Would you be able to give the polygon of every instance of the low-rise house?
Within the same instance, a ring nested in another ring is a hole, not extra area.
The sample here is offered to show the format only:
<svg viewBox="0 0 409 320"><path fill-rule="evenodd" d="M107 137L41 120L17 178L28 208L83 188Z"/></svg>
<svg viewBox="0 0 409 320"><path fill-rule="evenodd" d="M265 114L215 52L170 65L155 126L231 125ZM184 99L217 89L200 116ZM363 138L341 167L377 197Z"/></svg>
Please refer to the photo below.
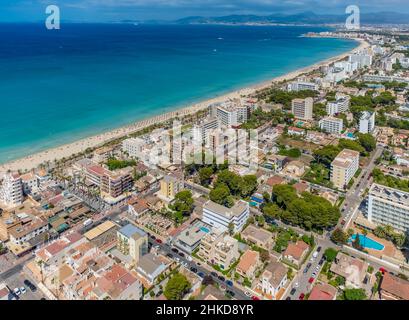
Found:
<svg viewBox="0 0 409 320"><path fill-rule="evenodd" d="M267 298L273 300L278 300L283 291L285 285L287 281L287 276L288 268L283 265L281 262L271 261L267 266L260 278L259 284L257 285L258 289L261 289L263 295Z"/></svg>
<svg viewBox="0 0 409 320"><path fill-rule="evenodd" d="M153 284L158 277L168 269L172 262L168 259L160 255L156 255L149 253L141 257L136 267L137 273L142 277L151 285Z"/></svg>
<svg viewBox="0 0 409 320"><path fill-rule="evenodd" d="M236 268L236 272L241 276L244 278L248 278L249 280L253 280L255 277L256 272L262 265L259 252L251 250L247 250L242 256L239 263Z"/></svg>
<svg viewBox="0 0 409 320"><path fill-rule="evenodd" d="M334 273L345 278L347 287L360 288L366 276L366 272L368 268L368 263L360 259L349 256L341 252L339 252L336 257L335 261L332 264L330 270Z"/></svg>
<svg viewBox="0 0 409 320"><path fill-rule="evenodd" d="M308 299L309 300L335 300L336 298L337 293L337 289L332 286L328 284L317 284L312 290Z"/></svg>
<svg viewBox="0 0 409 320"><path fill-rule="evenodd" d="M241 234L241 238L247 242L258 246L267 250L270 250L273 242L272 235L269 231L259 228L255 227L255 226L250 224Z"/></svg>
<svg viewBox="0 0 409 320"><path fill-rule="evenodd" d="M124 268L119 265L114 265L111 270L107 271L102 277L96 280L96 285L89 294L90 299L107 300L138 300L142 298L143 294L143 289L142 284L137 278Z"/></svg>
<svg viewBox="0 0 409 320"><path fill-rule="evenodd" d="M380 296L382 300L409 300L409 281L403 279L393 275L389 273L385 273L381 281L380 286Z"/></svg>
<svg viewBox="0 0 409 320"><path fill-rule="evenodd" d="M144 199L136 197L132 198L128 201L128 213L136 218L141 217L139 216L143 215L149 211L149 209L147 201Z"/></svg>
<svg viewBox="0 0 409 320"><path fill-rule="evenodd" d="M283 184L285 183L285 179L277 175L276 175L267 179L266 184L270 186L271 187L275 187L273 186Z"/></svg>
<svg viewBox="0 0 409 320"><path fill-rule="evenodd" d="M12 299L12 295L7 287L4 283L0 283L0 301L5 301L10 300Z"/></svg>
<svg viewBox="0 0 409 320"><path fill-rule="evenodd" d="M292 161L286 165L283 171L283 174L288 175L292 177L301 177L305 172L305 166L303 162L297 160L293 160L295 161Z"/></svg>
<svg viewBox="0 0 409 320"><path fill-rule="evenodd" d="M299 195L300 194L304 192L308 192L310 191L310 187L308 183L307 182L301 181L302 182L295 183L293 186Z"/></svg>
<svg viewBox="0 0 409 320"><path fill-rule="evenodd" d="M283 254L283 258L298 266L298 267L302 264L303 260L306 256L309 250L309 246L303 241L300 240L295 243L290 243L287 247Z"/></svg>
<svg viewBox="0 0 409 320"><path fill-rule="evenodd" d="M288 132L287 130L288 135L303 136L305 135L305 130L297 127L288 127Z"/></svg>

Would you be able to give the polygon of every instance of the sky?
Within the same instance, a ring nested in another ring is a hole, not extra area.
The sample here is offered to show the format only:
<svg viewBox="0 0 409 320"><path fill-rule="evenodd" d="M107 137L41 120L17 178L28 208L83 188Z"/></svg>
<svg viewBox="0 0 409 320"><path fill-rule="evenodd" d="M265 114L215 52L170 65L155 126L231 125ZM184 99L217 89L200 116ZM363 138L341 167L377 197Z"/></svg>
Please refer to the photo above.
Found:
<svg viewBox="0 0 409 320"><path fill-rule="evenodd" d="M362 13L369 12L381 12L386 11L390 12L409 13L408 0L0 0L0 22L27 21L37 21L44 20L46 16L45 9L48 5L56 5L60 8L61 20L89 22L108 22L124 20L173 20L189 16L218 16L234 14L251 14L264 15L281 13L288 14L311 11L320 14L344 14L347 5L358 5Z"/></svg>

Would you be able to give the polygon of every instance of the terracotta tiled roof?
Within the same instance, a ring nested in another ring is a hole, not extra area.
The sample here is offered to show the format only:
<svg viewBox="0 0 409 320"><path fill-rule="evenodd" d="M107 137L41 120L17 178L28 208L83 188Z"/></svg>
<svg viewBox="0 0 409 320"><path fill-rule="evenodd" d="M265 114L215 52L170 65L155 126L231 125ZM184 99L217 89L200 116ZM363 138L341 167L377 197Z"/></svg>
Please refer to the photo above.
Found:
<svg viewBox="0 0 409 320"><path fill-rule="evenodd" d="M381 290L383 290L387 292L404 300L409 300L409 281L400 278L389 274L390 273L385 273L381 283Z"/></svg>

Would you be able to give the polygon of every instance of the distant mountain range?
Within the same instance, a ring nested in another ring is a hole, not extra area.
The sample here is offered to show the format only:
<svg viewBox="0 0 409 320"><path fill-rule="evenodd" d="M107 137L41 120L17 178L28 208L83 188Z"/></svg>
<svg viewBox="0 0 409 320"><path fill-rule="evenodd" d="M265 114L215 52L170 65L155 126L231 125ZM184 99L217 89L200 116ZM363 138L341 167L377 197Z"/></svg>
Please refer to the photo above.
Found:
<svg viewBox="0 0 409 320"><path fill-rule="evenodd" d="M339 24L345 22L347 15L329 15L316 14L312 12L306 12L302 13L289 15L275 14L265 16L251 15L232 15L217 17L211 17L193 16L184 18L174 21L174 23L181 24L311 24L315 25L322 24ZM409 24L409 14L390 12L380 12L376 13L361 13L361 24Z"/></svg>

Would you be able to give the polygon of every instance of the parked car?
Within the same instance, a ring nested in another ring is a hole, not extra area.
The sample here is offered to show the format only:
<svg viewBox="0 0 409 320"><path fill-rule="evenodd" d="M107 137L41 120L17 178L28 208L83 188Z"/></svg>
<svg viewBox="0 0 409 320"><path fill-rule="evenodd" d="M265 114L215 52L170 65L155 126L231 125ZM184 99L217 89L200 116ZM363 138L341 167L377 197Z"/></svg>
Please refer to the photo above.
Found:
<svg viewBox="0 0 409 320"><path fill-rule="evenodd" d="M185 257L185 254L183 252L179 252L178 255L182 257Z"/></svg>
<svg viewBox="0 0 409 320"><path fill-rule="evenodd" d="M199 272L198 275L199 277L204 278L205 274L203 272Z"/></svg>
<svg viewBox="0 0 409 320"><path fill-rule="evenodd" d="M21 292L19 288L15 288L13 291L13 292L16 296L20 296L21 294Z"/></svg>
<svg viewBox="0 0 409 320"><path fill-rule="evenodd" d="M190 269L193 273L197 273L198 270L196 269L198 268L192 267Z"/></svg>
<svg viewBox="0 0 409 320"><path fill-rule="evenodd" d="M288 297L284 300L291 300L291 297Z"/></svg>
<svg viewBox="0 0 409 320"><path fill-rule="evenodd" d="M175 253L178 253L178 250L176 248L172 248L171 251Z"/></svg>
<svg viewBox="0 0 409 320"><path fill-rule="evenodd" d="M311 284L314 282L314 277L310 277L308 282Z"/></svg>
<svg viewBox="0 0 409 320"><path fill-rule="evenodd" d="M260 300L257 296L252 296L251 298L253 301Z"/></svg>
<svg viewBox="0 0 409 320"><path fill-rule="evenodd" d="M21 294L25 294L27 291L25 287L20 287Z"/></svg>
<svg viewBox="0 0 409 320"><path fill-rule="evenodd" d="M169 253L166 255L166 256L172 259L173 257L173 255Z"/></svg>
<svg viewBox="0 0 409 320"><path fill-rule="evenodd" d="M317 249L317 252L320 252L322 248L320 245Z"/></svg>
<svg viewBox="0 0 409 320"><path fill-rule="evenodd" d="M250 292L249 291L245 291L244 293L246 296L251 297L252 296Z"/></svg>
<svg viewBox="0 0 409 320"><path fill-rule="evenodd" d="M156 242L160 244L162 244L162 240L158 239L156 239Z"/></svg>
<svg viewBox="0 0 409 320"><path fill-rule="evenodd" d="M214 272L214 271L210 273L213 277L217 277L218 276L216 272Z"/></svg>
<svg viewBox="0 0 409 320"><path fill-rule="evenodd" d="M232 297L236 296L235 295L235 293L233 291L229 290L227 290L226 293Z"/></svg>
<svg viewBox="0 0 409 320"><path fill-rule="evenodd" d="M223 282L225 281L225 277L221 276L219 276L218 279Z"/></svg>
<svg viewBox="0 0 409 320"><path fill-rule="evenodd" d="M296 291L296 288L294 288L290 291L290 295L294 295Z"/></svg>
<svg viewBox="0 0 409 320"><path fill-rule="evenodd" d="M301 293L299 297L299 300L304 300L305 294L303 293Z"/></svg>
<svg viewBox="0 0 409 320"><path fill-rule="evenodd" d="M232 287L233 286L233 282L231 280L227 280L226 283L228 286Z"/></svg>

